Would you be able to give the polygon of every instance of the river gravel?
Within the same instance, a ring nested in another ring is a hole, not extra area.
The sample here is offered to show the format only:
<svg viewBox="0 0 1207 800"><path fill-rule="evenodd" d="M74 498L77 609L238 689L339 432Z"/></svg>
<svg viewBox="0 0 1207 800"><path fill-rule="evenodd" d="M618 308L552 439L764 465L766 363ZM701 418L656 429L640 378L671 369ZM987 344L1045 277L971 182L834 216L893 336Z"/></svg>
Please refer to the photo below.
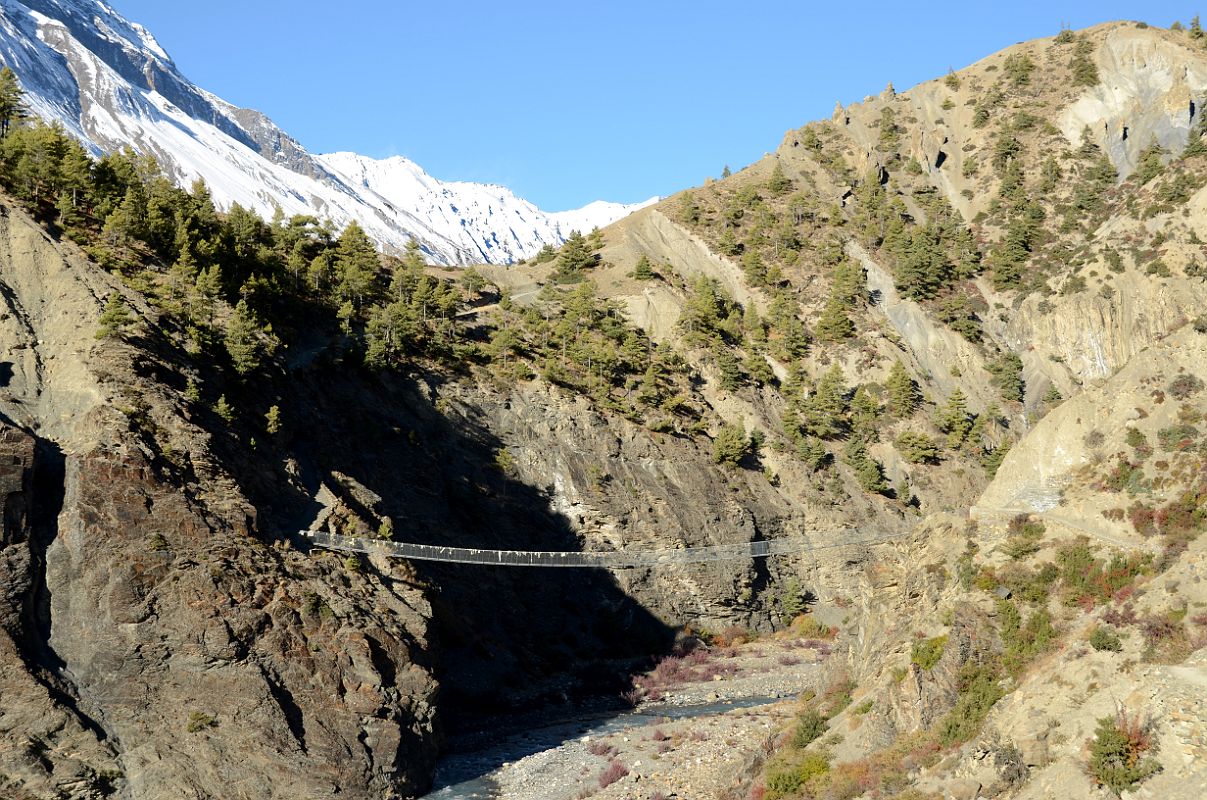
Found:
<svg viewBox="0 0 1207 800"><path fill-rule="evenodd" d="M717 671L722 675L653 691L658 702L643 702L634 711L606 718L569 720L532 728L474 752L452 755L443 761L437 776L437 788L426 800L568 800L591 797L601 800L656 800L661 797L706 800L726 790L744 775L769 740L787 725L797 709L796 695L816 685L827 647L819 643L778 638L709 652L708 659L700 658L702 672Z"/></svg>

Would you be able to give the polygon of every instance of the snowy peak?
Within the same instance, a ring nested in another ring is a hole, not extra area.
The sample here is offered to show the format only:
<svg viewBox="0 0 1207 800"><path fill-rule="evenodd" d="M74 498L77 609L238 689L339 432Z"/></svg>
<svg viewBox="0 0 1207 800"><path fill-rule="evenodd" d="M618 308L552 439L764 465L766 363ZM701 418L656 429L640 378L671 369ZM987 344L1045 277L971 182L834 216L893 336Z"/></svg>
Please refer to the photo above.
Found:
<svg viewBox="0 0 1207 800"><path fill-rule="evenodd" d="M0 0L0 61L17 72L32 112L49 121L57 121L98 153L127 146L156 157L167 173L183 186L204 179L219 205L241 204L269 217L278 206L286 213L325 216L341 227L356 218L385 249L400 250L412 239L418 240L433 260L448 264L482 262L504 263L532 256L546 244L558 245L574 230L606 225L653 201L629 206L598 202L574 211L547 214L500 185L440 181L406 158L373 159L348 152L315 157L260 112L235 106L187 81L150 31L125 19L101 0Z"/></svg>
<svg viewBox="0 0 1207 800"><path fill-rule="evenodd" d="M382 214L395 214L424 220L453 239L458 248L477 254L476 260L492 263L503 263L530 257L547 244L560 244L575 230L586 231L609 224L658 199L654 198L641 204L593 203L580 210L547 214L502 186L467 182L442 182L432 177L411 160L399 156L378 160L352 153L343 152L319 156L318 161L333 175L362 194L362 198Z"/></svg>

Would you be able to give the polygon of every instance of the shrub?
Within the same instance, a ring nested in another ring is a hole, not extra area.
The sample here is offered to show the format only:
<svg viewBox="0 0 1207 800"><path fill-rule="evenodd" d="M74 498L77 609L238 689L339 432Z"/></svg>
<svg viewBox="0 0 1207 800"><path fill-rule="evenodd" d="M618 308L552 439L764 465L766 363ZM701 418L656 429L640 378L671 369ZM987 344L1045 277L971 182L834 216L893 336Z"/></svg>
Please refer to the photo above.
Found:
<svg viewBox="0 0 1207 800"><path fill-rule="evenodd" d="M1170 384L1168 388L1168 393L1176 399L1180 400L1184 400L1204 389L1204 382L1195 375L1187 374L1182 374L1175 378Z"/></svg>
<svg viewBox="0 0 1207 800"><path fill-rule="evenodd" d="M1162 663L1181 663L1203 642L1192 640L1182 620L1185 612L1177 611L1168 611L1164 613L1146 617L1139 621L1146 645L1143 658L1147 661Z"/></svg>
<svg viewBox="0 0 1207 800"><path fill-rule="evenodd" d="M920 641L914 644L911 655L911 661L922 669L929 671L938 663L944 651L948 636L944 635Z"/></svg>
<svg viewBox="0 0 1207 800"><path fill-rule="evenodd" d="M938 728L938 740L942 746L947 747L966 741L979 732L982 723L991 708L1005 693L999 684L999 670L994 663L967 663L961 671L958 684L959 692L955 706L940 722Z"/></svg>
<svg viewBox="0 0 1207 800"><path fill-rule="evenodd" d="M1025 515L1018 515L1012 519L1008 527L1009 536L1003 547L1003 551L1011 558L1017 560L1037 552L1047 527L1040 521L1031 520Z"/></svg>
<svg viewBox="0 0 1207 800"><path fill-rule="evenodd" d="M911 463L937 464L941 458L940 443L931 437L921 433L906 431L899 435L895 441L895 446L905 459Z"/></svg>
<svg viewBox="0 0 1207 800"><path fill-rule="evenodd" d="M1119 636L1110 628L1103 626L1099 626L1094 629L1089 638L1089 643L1094 650L1102 652L1120 652L1122 649L1122 643Z"/></svg>
<svg viewBox="0 0 1207 800"><path fill-rule="evenodd" d="M1154 746L1151 722L1143 720L1138 716L1131 716L1121 709L1115 717L1106 717L1099 719L1095 737L1089 744L1090 756L1088 768L1091 775L1099 785L1107 787L1117 795L1126 790L1131 790L1148 777L1160 770L1160 765L1153 759L1144 757Z"/></svg>
<svg viewBox="0 0 1207 800"><path fill-rule="evenodd" d="M598 786L602 789L618 781L629 774L628 768L619 760L613 759L599 774L597 777Z"/></svg>
<svg viewBox="0 0 1207 800"><path fill-rule="evenodd" d="M217 721L215 717L204 712L198 711L193 711L188 714L186 729L188 733L197 733L210 728L217 727Z"/></svg>
<svg viewBox="0 0 1207 800"><path fill-rule="evenodd" d="M611 757L617 754L617 749L613 746L600 741L593 741L588 744L587 749L590 754L601 757Z"/></svg>
<svg viewBox="0 0 1207 800"><path fill-rule="evenodd" d="M803 614L796 617L789 628L794 635L804 639L825 640L831 640L837 635L837 629L820 622L813 615Z"/></svg>
<svg viewBox="0 0 1207 800"><path fill-rule="evenodd" d="M809 753L797 764L781 768L769 774L766 785L768 791L767 800L773 800L795 792L803 787L812 780L826 774L831 770L829 760L825 755L818 753Z"/></svg>
<svg viewBox="0 0 1207 800"><path fill-rule="evenodd" d="M818 711L811 709L806 711L800 716L792 738L792 745L798 748L804 748L822 736L827 731L827 720Z"/></svg>
<svg viewBox="0 0 1207 800"><path fill-rule="evenodd" d="M998 605L999 616L1002 621L1000 633L1004 648L1003 663L1009 673L1017 677L1035 657L1046 650L1056 639L1056 632L1051 622L1051 618L1046 608L1041 608L1032 613L1024 625L1018 607L1008 600L1001 600Z"/></svg>
<svg viewBox="0 0 1207 800"><path fill-rule="evenodd" d="M1060 571L1065 602L1069 605L1089 606L1110 600L1116 593L1133 582L1138 575L1152 571L1152 554L1133 553L1126 556L1117 553L1107 564L1095 558L1086 544L1077 543L1064 546L1058 552L1056 561Z"/></svg>
<svg viewBox="0 0 1207 800"><path fill-rule="evenodd" d="M1182 452L1192 449L1199 434L1198 428L1188 424L1181 424L1159 429L1158 434L1158 442L1162 449L1167 451Z"/></svg>
<svg viewBox="0 0 1207 800"><path fill-rule="evenodd" d="M725 424L720 429L714 441L712 457L715 463L733 467L737 467L750 452L750 442L742 425Z"/></svg>

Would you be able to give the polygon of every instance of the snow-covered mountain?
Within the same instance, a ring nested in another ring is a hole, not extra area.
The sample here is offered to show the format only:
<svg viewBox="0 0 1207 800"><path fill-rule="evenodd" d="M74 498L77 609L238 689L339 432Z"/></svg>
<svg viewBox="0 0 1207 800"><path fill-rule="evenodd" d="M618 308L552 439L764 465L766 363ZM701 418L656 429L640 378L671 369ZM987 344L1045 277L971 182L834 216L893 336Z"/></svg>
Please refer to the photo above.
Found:
<svg viewBox="0 0 1207 800"><path fill-rule="evenodd" d="M278 204L287 215L311 214L329 218L340 226L355 218L387 249L400 250L412 238L418 239L433 260L450 264L484 262L503 263L531 256L546 243L560 244L571 232L608 224L649 203L631 205L597 202L575 211L547 213L500 186L437 180L403 157L377 160L350 153L313 156L263 114L232 105L187 81L149 31L128 21L101 0L0 0L0 60L18 74L31 110L46 120L56 120L98 153L126 146L155 155L164 169L183 186L202 178L221 207L239 203L269 217Z"/></svg>

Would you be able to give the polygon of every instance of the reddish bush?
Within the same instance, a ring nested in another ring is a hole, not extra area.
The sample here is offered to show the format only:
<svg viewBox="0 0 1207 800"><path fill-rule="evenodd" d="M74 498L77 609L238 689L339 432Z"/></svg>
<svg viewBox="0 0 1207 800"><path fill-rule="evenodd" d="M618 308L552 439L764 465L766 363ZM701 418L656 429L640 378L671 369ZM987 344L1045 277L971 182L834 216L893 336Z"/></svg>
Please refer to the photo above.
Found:
<svg viewBox="0 0 1207 800"><path fill-rule="evenodd" d="M590 754L601 757L611 757L617 754L617 748L613 746L600 741L592 741L587 745L587 749Z"/></svg>
<svg viewBox="0 0 1207 800"><path fill-rule="evenodd" d="M1103 615L1103 620L1109 624L1117 627L1121 627L1127 625L1132 625L1138 622L1138 618L1131 603L1129 601L1120 608L1111 607Z"/></svg>
<svg viewBox="0 0 1207 800"><path fill-rule="evenodd" d="M1182 374L1175 378L1169 385L1168 390L1170 395L1179 400L1185 400L1194 394L1200 391L1204 388L1204 382L1195 375L1187 374Z"/></svg>
<svg viewBox="0 0 1207 800"><path fill-rule="evenodd" d="M600 773L597 777L598 784L601 789L605 788L625 777L629 774L628 768L618 760L614 759Z"/></svg>
<svg viewBox="0 0 1207 800"><path fill-rule="evenodd" d="M1128 517L1134 529L1143 536L1151 536L1157 533L1155 522L1156 513L1154 509L1142 503L1137 503L1128 508Z"/></svg>

